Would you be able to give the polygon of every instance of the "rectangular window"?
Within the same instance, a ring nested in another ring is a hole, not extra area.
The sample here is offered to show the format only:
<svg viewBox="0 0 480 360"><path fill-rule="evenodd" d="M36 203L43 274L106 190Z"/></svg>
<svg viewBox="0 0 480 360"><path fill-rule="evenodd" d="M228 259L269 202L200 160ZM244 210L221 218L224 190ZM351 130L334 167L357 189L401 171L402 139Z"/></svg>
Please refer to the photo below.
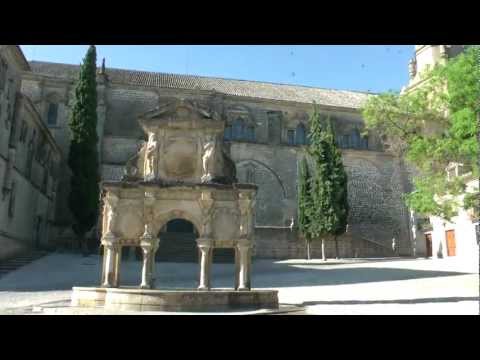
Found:
<svg viewBox="0 0 480 360"><path fill-rule="evenodd" d="M9 198L8 213L8 214L11 219L14 215L15 211L15 191L16 193L15 186L15 182L12 182L11 186L10 199Z"/></svg>
<svg viewBox="0 0 480 360"><path fill-rule="evenodd" d="M27 137L28 131L28 129L26 121L24 120L22 123L22 125L19 140L20 142L25 143Z"/></svg>
<svg viewBox="0 0 480 360"><path fill-rule="evenodd" d="M294 145L295 137L295 131L293 130L287 130L287 141L288 145Z"/></svg>
<svg viewBox="0 0 480 360"><path fill-rule="evenodd" d="M224 140L229 141L232 139L232 127L230 126L226 126L224 132Z"/></svg>
<svg viewBox="0 0 480 360"><path fill-rule="evenodd" d="M55 126L57 123L58 105L59 104L50 104L48 109L47 124L50 126Z"/></svg>
<svg viewBox="0 0 480 360"><path fill-rule="evenodd" d="M7 64L6 63L3 59L0 58L0 91L3 91L5 87L6 83Z"/></svg>
<svg viewBox="0 0 480 360"><path fill-rule="evenodd" d="M247 131L246 136L247 140L253 142L255 141L255 128L253 126L249 126L248 128L247 126Z"/></svg>

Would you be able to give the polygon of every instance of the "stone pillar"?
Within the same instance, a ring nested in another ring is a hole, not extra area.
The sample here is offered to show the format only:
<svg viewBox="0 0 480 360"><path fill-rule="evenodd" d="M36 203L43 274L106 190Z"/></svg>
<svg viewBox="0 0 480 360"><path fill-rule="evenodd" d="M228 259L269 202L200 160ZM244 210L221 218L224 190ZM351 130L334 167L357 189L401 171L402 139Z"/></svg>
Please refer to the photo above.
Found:
<svg viewBox="0 0 480 360"><path fill-rule="evenodd" d="M155 258L157 250L158 250L159 242L157 241L154 245L150 254L151 260L150 258L150 263L151 283L151 287L154 288L155 288L156 283L155 268Z"/></svg>
<svg viewBox="0 0 480 360"><path fill-rule="evenodd" d="M118 279L116 271L117 267L118 246L111 243L104 244L105 250L105 255L104 268L103 272L104 276L102 283L102 287L117 287L117 279Z"/></svg>
<svg viewBox="0 0 480 360"><path fill-rule="evenodd" d="M120 269L122 254L122 247L118 246L115 252L114 267L114 276L113 281L114 287L119 287L120 281Z"/></svg>
<svg viewBox="0 0 480 360"><path fill-rule="evenodd" d="M240 270L239 259L239 254L238 249L237 247L233 248L235 249L235 280L234 289L237 290L239 286L239 274Z"/></svg>
<svg viewBox="0 0 480 360"><path fill-rule="evenodd" d="M200 252L200 272L199 285L198 290L210 290L210 275L212 246L210 241L207 241L199 239L197 241Z"/></svg>
<svg viewBox="0 0 480 360"><path fill-rule="evenodd" d="M155 258L151 255L154 254L153 248L150 246L142 246L143 257L142 276L142 281L140 287L143 289L151 289L153 286L153 266L152 261Z"/></svg>
<svg viewBox="0 0 480 360"><path fill-rule="evenodd" d="M246 291L250 290L251 286L250 279L250 258L251 254L250 250L251 248L250 244L243 244L241 243L237 245L238 267L238 286L236 290L241 291Z"/></svg>

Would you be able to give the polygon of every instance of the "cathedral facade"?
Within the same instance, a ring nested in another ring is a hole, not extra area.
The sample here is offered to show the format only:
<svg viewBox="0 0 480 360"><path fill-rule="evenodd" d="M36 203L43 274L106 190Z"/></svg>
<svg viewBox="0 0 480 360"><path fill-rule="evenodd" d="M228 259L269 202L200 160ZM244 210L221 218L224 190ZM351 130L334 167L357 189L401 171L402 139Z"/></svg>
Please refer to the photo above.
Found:
<svg viewBox="0 0 480 360"><path fill-rule="evenodd" d="M238 181L244 183L255 183L258 187L255 215L255 243L254 256L258 258L297 258L305 256L305 243L296 228L298 163L306 154L305 147L308 143L309 119L314 102L318 104L321 114L332 119L338 145L341 149L349 180L350 219L347 233L338 239L339 257L412 255L412 242L409 227L409 214L401 196L409 190L408 174L400 161L383 151L379 139L373 134L366 137L362 136L364 124L359 110L370 94L281 84L115 69L102 66L97 74L99 151L101 160L101 174L104 181L119 180L124 174L125 166L146 140L138 122L141 115L174 100L183 99L199 103L218 114L225 122L224 139L235 164ZM69 104L79 66L56 63L31 61L22 73L21 92L35 107L61 150L63 162L59 165L57 203L49 241L53 244L60 244L72 238L67 202L69 178L68 165L69 133L68 126ZM326 247L327 257L335 256L335 245L329 240ZM313 257L320 256L320 243L312 242ZM397 245L392 251L392 241Z"/></svg>

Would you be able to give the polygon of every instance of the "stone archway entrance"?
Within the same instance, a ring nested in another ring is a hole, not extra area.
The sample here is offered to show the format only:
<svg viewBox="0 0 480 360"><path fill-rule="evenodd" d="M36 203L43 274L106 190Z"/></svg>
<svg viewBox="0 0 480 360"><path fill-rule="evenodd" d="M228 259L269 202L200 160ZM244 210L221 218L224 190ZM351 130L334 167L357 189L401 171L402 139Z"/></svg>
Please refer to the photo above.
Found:
<svg viewBox="0 0 480 360"><path fill-rule="evenodd" d="M199 235L193 223L184 219L178 218L169 221L160 231L159 236L161 240L155 258L156 262L176 262L180 263L185 262L198 263L199 257L198 247L196 241ZM235 250L232 248L218 248L213 250L212 259L213 263L229 263L233 264L235 261Z"/></svg>
<svg viewBox="0 0 480 360"><path fill-rule="evenodd" d="M172 219L160 230L159 237L161 240L159 243L159 247L156 253L155 260L163 262L187 262L198 263L198 249L196 241L198 237L198 232L190 221L182 219Z"/></svg>

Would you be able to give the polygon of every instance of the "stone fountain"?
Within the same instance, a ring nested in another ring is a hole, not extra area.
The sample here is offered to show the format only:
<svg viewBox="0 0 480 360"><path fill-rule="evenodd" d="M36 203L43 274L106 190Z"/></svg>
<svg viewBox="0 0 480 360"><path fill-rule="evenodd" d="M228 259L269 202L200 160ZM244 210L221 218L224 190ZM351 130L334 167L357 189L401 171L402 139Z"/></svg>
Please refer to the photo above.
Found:
<svg viewBox="0 0 480 360"><path fill-rule="evenodd" d="M235 167L223 143L224 122L217 113L195 102L186 100L176 100L146 113L139 118L139 122L148 139L137 154L126 163L124 176L121 181L103 183L104 201L101 242L104 248L102 280L100 287L73 287L72 306L102 306L107 309L149 311L155 310L188 311L217 310L228 308L278 308L277 291L251 290L251 259L254 240L254 226L253 221L257 186L250 184L240 184L236 182ZM199 251L199 284L197 289L161 290L161 284L155 283L155 255L162 240L159 235L162 227L172 219L182 219L192 222L198 233L197 244ZM235 252L235 277L232 289L212 289L210 278L213 248L233 248ZM143 257L141 284L136 288L120 286L120 273L121 251L123 246L137 246L142 249Z"/></svg>

